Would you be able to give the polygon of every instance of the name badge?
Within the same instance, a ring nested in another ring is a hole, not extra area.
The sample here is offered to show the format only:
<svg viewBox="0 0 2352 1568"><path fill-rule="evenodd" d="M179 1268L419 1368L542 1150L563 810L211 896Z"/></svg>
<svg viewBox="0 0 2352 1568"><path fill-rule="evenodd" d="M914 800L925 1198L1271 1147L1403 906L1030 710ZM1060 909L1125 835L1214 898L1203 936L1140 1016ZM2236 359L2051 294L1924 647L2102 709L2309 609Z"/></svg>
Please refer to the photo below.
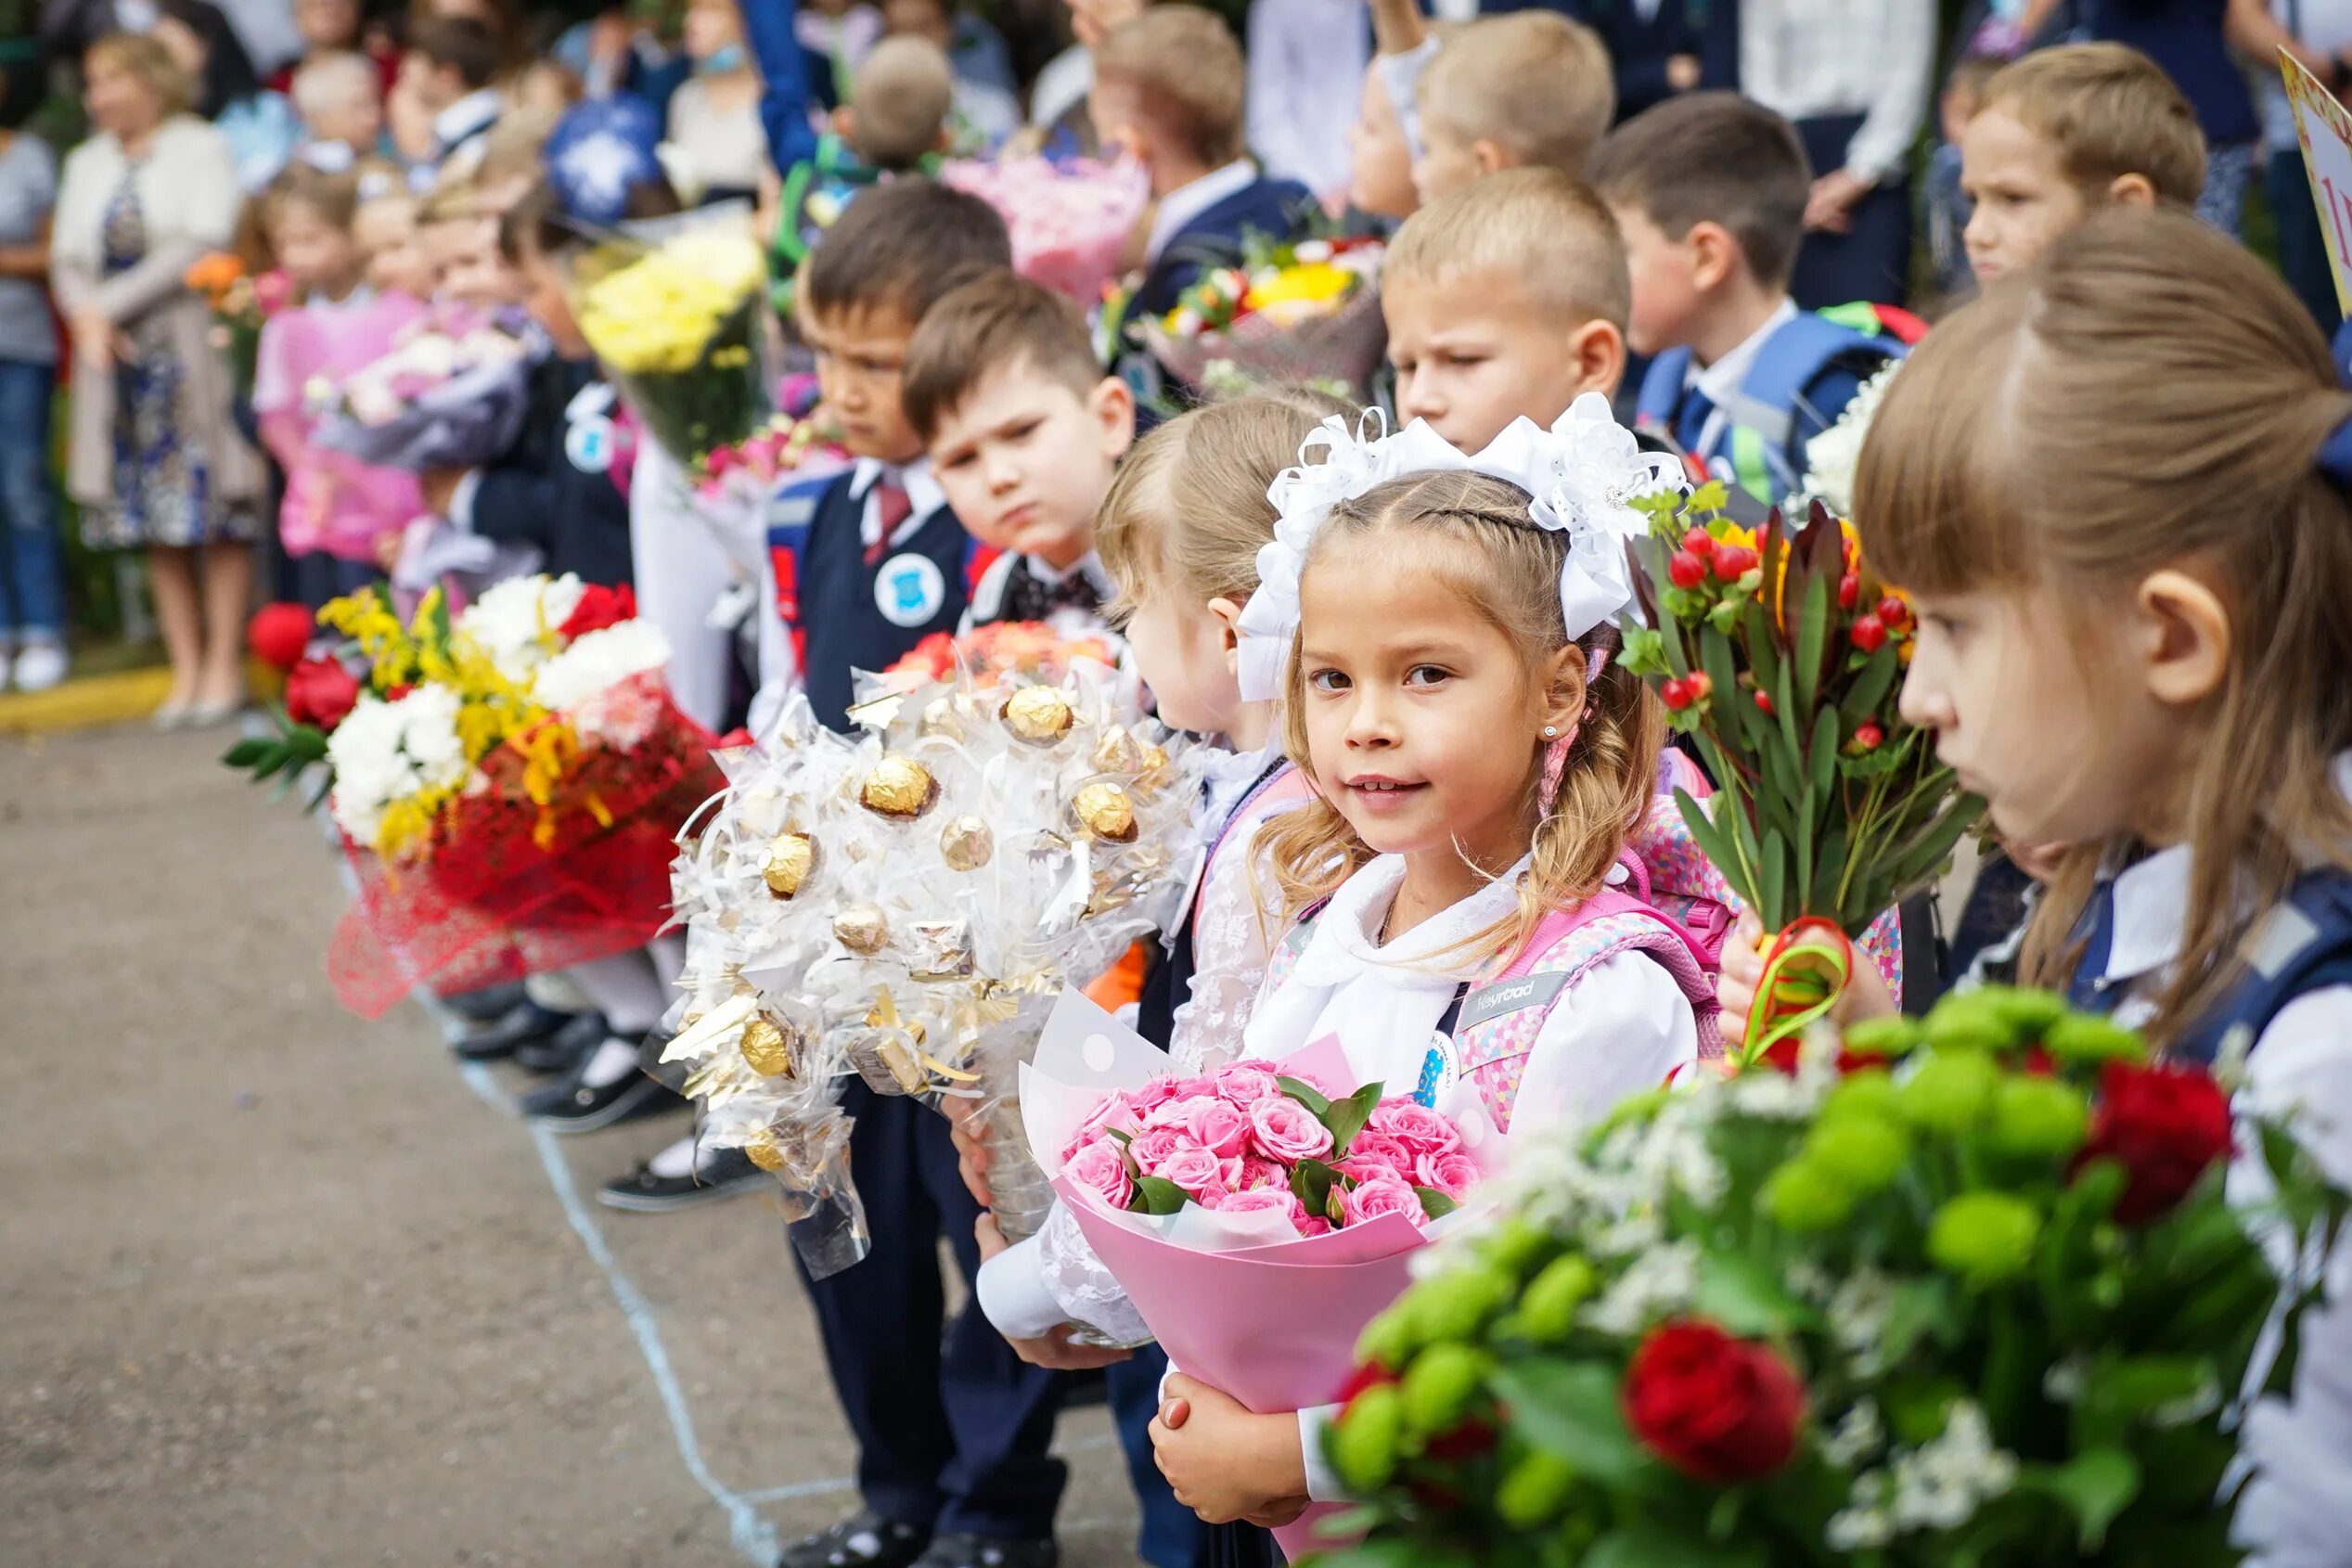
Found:
<svg viewBox="0 0 2352 1568"><path fill-rule="evenodd" d="M615 457L616 431L614 421L609 417L599 415L572 423L566 431L565 447L566 458L575 469L584 473L601 474L610 470Z"/></svg>
<svg viewBox="0 0 2352 1568"><path fill-rule="evenodd" d="M1569 975L1563 970L1527 976L1482 987L1467 997L1458 1016L1457 1031L1464 1031L1509 1013L1534 1006L1549 1005L1564 988Z"/></svg>
<svg viewBox="0 0 2352 1568"><path fill-rule="evenodd" d="M874 590L876 607L890 623L905 629L926 624L938 615L945 600L945 583L940 568L930 557L909 551L886 559L876 577Z"/></svg>

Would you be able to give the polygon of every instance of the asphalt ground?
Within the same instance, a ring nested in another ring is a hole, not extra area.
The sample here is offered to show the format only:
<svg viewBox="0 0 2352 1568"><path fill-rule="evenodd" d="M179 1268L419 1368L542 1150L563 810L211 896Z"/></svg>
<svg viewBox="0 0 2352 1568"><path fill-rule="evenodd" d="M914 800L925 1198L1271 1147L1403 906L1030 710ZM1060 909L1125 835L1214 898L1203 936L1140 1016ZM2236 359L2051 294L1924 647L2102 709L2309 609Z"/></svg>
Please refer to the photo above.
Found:
<svg viewBox="0 0 2352 1568"><path fill-rule="evenodd" d="M317 823L216 765L229 737L126 728L0 743L0 1568L293 1568L361 1563L737 1568L852 1510L851 1455L777 1216L765 1194L650 1217L598 1208L593 1189L677 1136L679 1115L561 1139L533 1132L506 1107L520 1076L460 1072L426 1011L410 1004L372 1023L344 1013L325 983L320 956L345 895ZM1131 1564L1134 1507L1103 1411L1066 1415L1060 1441L1073 1468L1060 1534L1070 1568Z"/></svg>

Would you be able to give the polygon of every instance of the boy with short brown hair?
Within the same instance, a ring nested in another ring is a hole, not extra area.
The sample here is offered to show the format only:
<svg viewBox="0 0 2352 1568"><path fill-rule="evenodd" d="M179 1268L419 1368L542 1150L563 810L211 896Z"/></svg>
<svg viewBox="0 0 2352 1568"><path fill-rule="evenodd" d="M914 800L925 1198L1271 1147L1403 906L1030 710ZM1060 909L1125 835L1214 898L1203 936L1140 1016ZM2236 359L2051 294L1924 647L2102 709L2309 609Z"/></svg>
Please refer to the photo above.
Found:
<svg viewBox="0 0 2352 1568"><path fill-rule="evenodd" d="M2056 237L2108 205L2194 207L2204 182L2205 149L2192 107L2172 80L2148 57L2117 43L2091 43L2051 47L2013 62L1991 77L1960 138L1962 189L1973 208L1962 238L1980 283L2029 263Z"/></svg>
<svg viewBox="0 0 2352 1568"><path fill-rule="evenodd" d="M1384 256L1381 291L1400 418L1423 419L1460 451L1482 449L1517 417L1549 427L1584 392L1613 395L1623 372L1631 291L1624 246L1614 216L1589 187L1553 169L1525 168L1498 173L1423 207L1402 225Z"/></svg>
<svg viewBox="0 0 2352 1568"><path fill-rule="evenodd" d="M1413 168L1420 200L1427 203L1504 168L1544 165L1579 178L1615 115L1615 86L1607 52L1592 30L1550 11L1531 9L1481 19L1453 32L1421 71L1414 92L1422 149Z"/></svg>

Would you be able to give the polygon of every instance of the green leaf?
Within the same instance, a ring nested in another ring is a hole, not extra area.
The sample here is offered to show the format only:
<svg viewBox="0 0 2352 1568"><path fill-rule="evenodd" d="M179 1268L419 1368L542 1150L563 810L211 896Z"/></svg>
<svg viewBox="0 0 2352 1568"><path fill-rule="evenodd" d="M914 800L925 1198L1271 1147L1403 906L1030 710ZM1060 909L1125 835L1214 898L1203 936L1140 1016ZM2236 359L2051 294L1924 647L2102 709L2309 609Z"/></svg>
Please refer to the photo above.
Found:
<svg viewBox="0 0 2352 1568"><path fill-rule="evenodd" d="M1731 838L1711 819L1699 802L1683 790L1675 793L1687 828L1699 847L1743 902L1754 907L1757 900L1756 891L1743 872L1742 861L1734 851Z"/></svg>
<svg viewBox="0 0 2352 1568"><path fill-rule="evenodd" d="M2078 1523L2080 1549L2094 1553L2103 1544L2108 1528L2138 1495L2141 1480L2140 1468L2128 1453L2117 1448L2101 1447L2083 1452L2063 1466L2027 1466L2019 1472L2019 1485L2054 1497L2069 1509Z"/></svg>
<svg viewBox="0 0 2352 1568"><path fill-rule="evenodd" d="M1743 698L1737 681L1737 669L1729 638L1720 631L1710 629L1700 634L1698 639L1701 660L1711 683L1710 705L1718 732L1727 736L1739 734L1741 722L1735 707Z"/></svg>
<svg viewBox="0 0 2352 1568"><path fill-rule="evenodd" d="M1816 576L1807 580L1796 636L1795 669L1797 704L1810 713L1818 698L1829 615L1829 595L1831 585Z"/></svg>
<svg viewBox="0 0 2352 1568"><path fill-rule="evenodd" d="M1842 730L1837 711L1825 708L1817 715L1806 760L1810 767L1809 781L1813 793L1813 806L1816 811L1834 798L1835 770Z"/></svg>
<svg viewBox="0 0 2352 1568"><path fill-rule="evenodd" d="M289 752L306 763L323 760L327 753L327 737L323 731L307 725L289 726L286 734L286 743Z"/></svg>
<svg viewBox="0 0 2352 1568"><path fill-rule="evenodd" d="M1964 1327L1949 1285L1938 1278L1921 1278L1904 1280L1895 1286L1881 1339L1881 1348L1876 1359L1886 1367L1903 1366L1919 1344L1931 1339L1947 1344L1957 1342Z"/></svg>
<svg viewBox="0 0 2352 1568"><path fill-rule="evenodd" d="M1420 1202L1425 1217L1433 1220L1457 1211L1459 1207L1459 1203L1443 1192L1432 1188L1415 1186L1414 1190Z"/></svg>
<svg viewBox="0 0 2352 1568"><path fill-rule="evenodd" d="M1380 1101L1382 1083L1376 1081L1366 1085L1347 1099L1329 1102L1317 1117L1333 1136L1333 1159L1343 1157L1354 1137L1360 1132Z"/></svg>
<svg viewBox="0 0 2352 1568"><path fill-rule="evenodd" d="M1789 845L1780 829L1777 827L1767 830L1763 846L1763 861L1760 869L1760 902L1756 912L1768 931L1777 931L1787 925L1795 916L1787 900L1789 875Z"/></svg>
<svg viewBox="0 0 2352 1568"><path fill-rule="evenodd" d="M276 747L276 743L264 737L246 737L234 743L220 760L228 766L244 770L254 766Z"/></svg>
<svg viewBox="0 0 2352 1568"><path fill-rule="evenodd" d="M1308 1112L1319 1118L1330 1107L1330 1100L1313 1086L1296 1078L1277 1075L1277 1085L1282 1091L1304 1105Z"/></svg>
<svg viewBox="0 0 2352 1568"><path fill-rule="evenodd" d="M1847 859L1846 829L1841 824L1833 829L1818 850L1806 907L1844 923L1843 914L1833 909L1835 889Z"/></svg>
<svg viewBox="0 0 2352 1568"><path fill-rule="evenodd" d="M1893 684L1900 667L1899 655L1894 644L1886 644L1868 658L1854 684L1848 690L1838 711L1845 728L1851 729L1874 713Z"/></svg>
<svg viewBox="0 0 2352 1568"><path fill-rule="evenodd" d="M1743 1336L1778 1334L1816 1326L1819 1321L1819 1312L1786 1292L1779 1270L1745 1255L1707 1253L1701 1256L1695 1305L1699 1314L1718 1322L1729 1333Z"/></svg>
<svg viewBox="0 0 2352 1568"><path fill-rule="evenodd" d="M1189 1200L1184 1189L1173 1182L1156 1176L1143 1176L1135 1179L1135 1199L1129 1204L1130 1209L1155 1215L1172 1215L1179 1211Z"/></svg>
<svg viewBox="0 0 2352 1568"><path fill-rule="evenodd" d="M1583 1568L1762 1568L1767 1560L1761 1543L1716 1543L1652 1520L1636 1519L1602 1536L1583 1558Z"/></svg>
<svg viewBox="0 0 2352 1568"><path fill-rule="evenodd" d="M1290 1187L1310 1215L1320 1215L1324 1214L1333 1187L1338 1178L1338 1173L1322 1161L1308 1159L1299 1161L1293 1168Z"/></svg>
<svg viewBox="0 0 2352 1568"><path fill-rule="evenodd" d="M1536 1446L1566 1460L1599 1485L1623 1484L1650 1462L1626 1428L1620 1407L1619 1371L1608 1364L1542 1357L1503 1365L1490 1375L1490 1385L1516 1420L1520 1434Z"/></svg>

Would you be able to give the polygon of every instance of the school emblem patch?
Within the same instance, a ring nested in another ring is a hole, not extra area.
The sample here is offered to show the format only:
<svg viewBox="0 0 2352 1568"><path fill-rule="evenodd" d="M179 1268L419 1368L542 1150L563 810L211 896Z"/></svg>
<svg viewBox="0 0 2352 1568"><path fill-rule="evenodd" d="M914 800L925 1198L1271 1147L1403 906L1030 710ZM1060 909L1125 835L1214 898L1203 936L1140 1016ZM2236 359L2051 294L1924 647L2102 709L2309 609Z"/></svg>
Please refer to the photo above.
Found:
<svg viewBox="0 0 2352 1568"><path fill-rule="evenodd" d="M877 609L892 624L905 629L924 625L937 616L945 599L945 583L939 566L927 556L910 552L897 555L885 561L876 577L874 591Z"/></svg>

